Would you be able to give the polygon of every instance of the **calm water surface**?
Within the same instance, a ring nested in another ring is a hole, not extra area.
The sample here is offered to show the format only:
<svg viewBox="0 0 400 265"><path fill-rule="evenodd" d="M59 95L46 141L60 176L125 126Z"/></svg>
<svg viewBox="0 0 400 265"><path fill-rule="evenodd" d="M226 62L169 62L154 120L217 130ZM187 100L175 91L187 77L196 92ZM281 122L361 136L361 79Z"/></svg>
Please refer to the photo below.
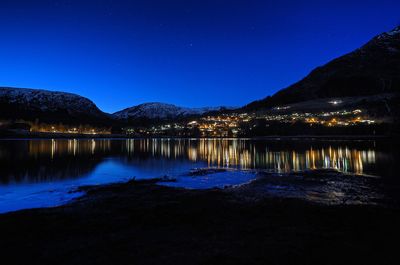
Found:
<svg viewBox="0 0 400 265"><path fill-rule="evenodd" d="M190 188L203 188L220 187L245 183L255 178L254 170L264 170L277 173L285 173L310 169L332 168L344 172L379 176L388 181L396 181L397 164L399 156L397 146L390 143L371 141L296 141L232 139L81 139L33 140L0 140L0 213L19 209L59 205L83 194L74 190L81 185L93 185L125 181L134 177L138 179L167 176L177 178L178 182L172 185ZM193 177L187 175L193 168L219 168L242 169L234 174L230 172Z"/></svg>

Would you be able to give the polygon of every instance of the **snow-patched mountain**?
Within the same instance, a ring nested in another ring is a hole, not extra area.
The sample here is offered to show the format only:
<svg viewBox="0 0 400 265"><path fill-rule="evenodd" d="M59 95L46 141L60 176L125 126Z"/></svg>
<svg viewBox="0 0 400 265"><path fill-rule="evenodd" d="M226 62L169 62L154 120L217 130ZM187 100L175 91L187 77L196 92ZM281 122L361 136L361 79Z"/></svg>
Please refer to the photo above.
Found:
<svg viewBox="0 0 400 265"><path fill-rule="evenodd" d="M229 108L223 107L213 107L195 108L191 108L181 107L171 104L156 102L152 102L150 103L146 103L131 107L117 112L113 114L114 117L121 120L125 120L142 118L151 119L173 119L192 116L199 115L209 112L214 111L218 111L223 110Z"/></svg>
<svg viewBox="0 0 400 265"><path fill-rule="evenodd" d="M252 102L246 106L247 110L263 109L286 104L290 104L310 100L326 98L356 97L363 96L372 96L387 93L400 93L400 26L399 26L390 31L377 35L364 45L350 53L335 59L324 65L313 70L308 76L296 83L278 92L272 96L261 100Z"/></svg>
<svg viewBox="0 0 400 265"><path fill-rule="evenodd" d="M5 87L0 87L0 119L20 119L33 120L38 119L44 122L76 122L80 123L84 122L91 123L96 123L105 119L109 119L107 114L98 109L98 107L90 100L84 97L74 94L62 92L57 92L38 89L17 88Z"/></svg>

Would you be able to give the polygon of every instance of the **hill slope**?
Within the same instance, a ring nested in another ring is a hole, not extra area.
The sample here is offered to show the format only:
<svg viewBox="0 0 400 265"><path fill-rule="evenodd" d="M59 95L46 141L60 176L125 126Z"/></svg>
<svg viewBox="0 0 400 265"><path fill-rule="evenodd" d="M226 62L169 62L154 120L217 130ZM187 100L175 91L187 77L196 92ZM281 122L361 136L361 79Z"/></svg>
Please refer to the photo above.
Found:
<svg viewBox="0 0 400 265"><path fill-rule="evenodd" d="M383 33L375 37L362 47L348 54L333 60L325 65L317 68L302 80L278 92L272 96L259 101L255 101L244 107L248 110L256 110L286 104L295 103L308 100L326 98L339 97L370 96L385 93L400 93L400 26L389 32Z"/></svg>
<svg viewBox="0 0 400 265"><path fill-rule="evenodd" d="M107 114L103 112L90 100L75 94L35 89L18 88L0 87L0 119L21 119L33 121L37 119L41 122L59 122L75 124L85 123L94 124L101 124L112 120Z"/></svg>
<svg viewBox="0 0 400 265"><path fill-rule="evenodd" d="M146 103L131 107L117 112L112 115L117 119L123 120L144 119L153 119L166 120L171 119L182 118L192 116L201 115L208 112L214 111L218 111L224 109L224 107L215 107L193 108L189 108L181 107L171 104L155 102Z"/></svg>

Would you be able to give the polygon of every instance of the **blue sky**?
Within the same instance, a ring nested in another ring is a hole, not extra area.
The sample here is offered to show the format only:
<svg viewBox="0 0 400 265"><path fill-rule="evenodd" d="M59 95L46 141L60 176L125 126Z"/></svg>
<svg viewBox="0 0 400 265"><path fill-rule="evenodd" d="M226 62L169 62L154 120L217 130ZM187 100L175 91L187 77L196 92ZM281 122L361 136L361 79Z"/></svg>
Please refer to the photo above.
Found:
<svg viewBox="0 0 400 265"><path fill-rule="evenodd" d="M360 46L377 34L390 30L400 23L400 1L353 1L327 1L207 0L144 0L140 1L82 0L59 1L41 0L32 1L12 0L1 0L0 5L0 86L8 86L38 88L76 93L92 99L103 111L113 112L129 106L152 101L164 102L191 107L226 105L239 106L269 95L301 79L313 69Z"/></svg>

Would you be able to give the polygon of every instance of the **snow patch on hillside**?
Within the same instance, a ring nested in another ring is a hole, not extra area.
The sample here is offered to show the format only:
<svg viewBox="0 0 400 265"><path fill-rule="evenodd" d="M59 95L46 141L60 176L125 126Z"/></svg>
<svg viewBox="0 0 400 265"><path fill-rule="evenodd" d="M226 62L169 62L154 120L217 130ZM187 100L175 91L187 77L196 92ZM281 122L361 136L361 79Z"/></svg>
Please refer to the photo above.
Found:
<svg viewBox="0 0 400 265"><path fill-rule="evenodd" d="M215 107L193 108L189 108L176 106L176 105L157 102L152 102L150 103L146 103L122 110L112 115L118 119L140 118L159 119L166 119L171 118L184 117L196 115L201 115L208 112L213 111L219 111L225 107Z"/></svg>
<svg viewBox="0 0 400 265"><path fill-rule="evenodd" d="M101 112L91 100L74 94L62 92L58 92L36 89L16 88L0 87L0 100L1 100L10 104L17 104L35 110L48 111L55 111L64 110L70 113L82 113L99 114Z"/></svg>

